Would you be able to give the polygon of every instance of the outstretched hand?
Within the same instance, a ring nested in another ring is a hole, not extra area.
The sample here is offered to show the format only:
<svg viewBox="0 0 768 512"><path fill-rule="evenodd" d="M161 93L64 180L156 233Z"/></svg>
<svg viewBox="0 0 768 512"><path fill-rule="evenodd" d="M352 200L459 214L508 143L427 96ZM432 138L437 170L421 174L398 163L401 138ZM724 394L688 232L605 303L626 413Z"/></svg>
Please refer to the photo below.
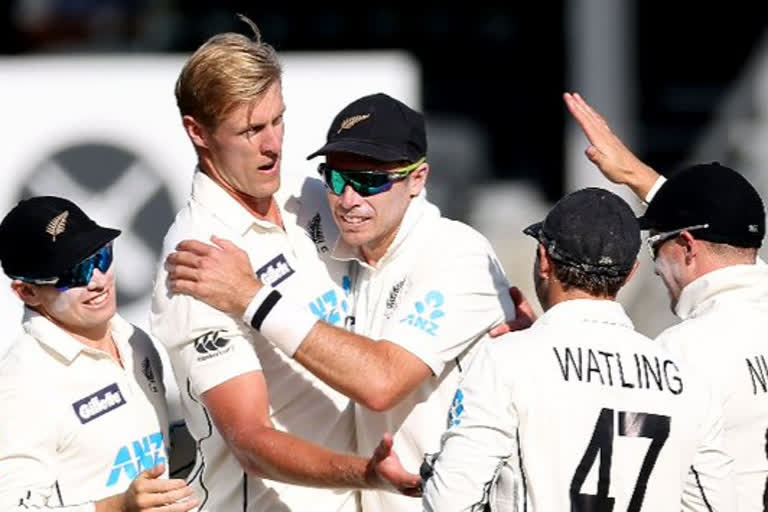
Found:
<svg viewBox="0 0 768 512"><path fill-rule="evenodd" d="M211 240L215 246L195 240L184 240L177 245L176 252L171 253L166 260L170 290L175 293L189 295L215 308L227 313L242 315L252 299L263 286L254 273L247 253L229 241L213 236Z"/></svg>
<svg viewBox="0 0 768 512"><path fill-rule="evenodd" d="M369 473L376 487L386 490L398 492L407 496L418 497L422 495L421 477L405 470L398 456L393 449L393 439L391 433L385 433L369 461Z"/></svg>
<svg viewBox="0 0 768 512"><path fill-rule="evenodd" d="M642 201L658 178L658 173L638 159L612 131L606 120L595 110L577 93L564 93L563 98L569 110L580 126L590 143L585 152L588 159L595 164L604 176L613 183L628 185Z"/></svg>
<svg viewBox="0 0 768 512"><path fill-rule="evenodd" d="M513 286L509 288L509 293L515 305L515 319L500 325L496 327L489 332L490 336L494 338L510 332L526 329L532 325L536 320L536 316L531 305L527 300L519 288Z"/></svg>

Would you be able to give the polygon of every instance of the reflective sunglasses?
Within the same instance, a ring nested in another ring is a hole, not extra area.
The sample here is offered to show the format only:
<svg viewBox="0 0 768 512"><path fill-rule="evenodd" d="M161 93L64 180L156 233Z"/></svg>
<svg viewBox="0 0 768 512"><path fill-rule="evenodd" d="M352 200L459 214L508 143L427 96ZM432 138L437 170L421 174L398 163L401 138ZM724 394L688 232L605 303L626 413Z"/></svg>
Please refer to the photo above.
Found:
<svg viewBox="0 0 768 512"><path fill-rule="evenodd" d="M678 236L685 231L691 231L699 229L705 229L709 227L709 223L701 224L678 229L671 231L657 233L648 237L646 242L652 262L656 260L660 246L665 242Z"/></svg>
<svg viewBox="0 0 768 512"><path fill-rule="evenodd" d="M58 277L37 279L31 279L20 277L18 279L25 282L38 285L54 285L58 290L62 291L71 288L86 286L91 281L95 269L99 269L102 273L106 273L110 267L113 261L113 244L110 242L101 248L94 254L78 263L68 271Z"/></svg>
<svg viewBox="0 0 768 512"><path fill-rule="evenodd" d="M427 160L423 158L418 161L406 167L389 171L365 170L340 170L331 168L325 163L319 163L318 172L322 175L327 186L336 195L341 195L348 184L361 196L366 197L385 192L391 189L394 183L404 180Z"/></svg>

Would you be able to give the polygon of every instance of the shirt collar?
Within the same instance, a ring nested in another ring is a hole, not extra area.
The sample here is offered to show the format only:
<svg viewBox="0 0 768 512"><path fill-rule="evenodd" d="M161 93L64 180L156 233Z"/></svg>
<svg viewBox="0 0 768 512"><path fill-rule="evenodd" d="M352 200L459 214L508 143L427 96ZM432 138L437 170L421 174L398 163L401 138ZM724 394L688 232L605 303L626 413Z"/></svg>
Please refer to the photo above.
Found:
<svg viewBox="0 0 768 512"><path fill-rule="evenodd" d="M634 326L631 320L627 315L622 305L616 301L612 300L575 299L561 302L555 305L548 310L537 320L536 324L559 324L581 322L616 325L634 330Z"/></svg>
<svg viewBox="0 0 768 512"><path fill-rule="evenodd" d="M427 201L424 191L418 196L413 198L409 204L394 240L376 266L380 267L386 262L397 257L403 250L404 241L409 238L410 234L418 229L425 229L431 221L440 218L440 212L438 207ZM352 246L346 243L340 233L332 253L332 258L343 261L354 260L366 267L371 267L365 260L358 246Z"/></svg>
<svg viewBox="0 0 768 512"><path fill-rule="evenodd" d="M66 331L33 309L25 307L22 325L25 332L50 349L70 363L82 352L101 353L77 340ZM126 360L125 355L130 353L129 339L134 329L132 325L116 314L110 321L110 329L122 360Z"/></svg>
<svg viewBox="0 0 768 512"><path fill-rule="evenodd" d="M735 299L742 300L759 299L768 300L768 267L759 259L756 264L733 265L710 272L693 281L683 288L675 308L676 315L683 320L695 316L716 301Z"/></svg>
<svg viewBox="0 0 768 512"><path fill-rule="evenodd" d="M237 233L243 236L251 229L255 227L265 231L281 229L270 222L257 218L243 206L223 188L198 167L197 167L193 176L192 191L192 199L207 209L215 216ZM274 195L282 214L282 197L280 193L281 187Z"/></svg>

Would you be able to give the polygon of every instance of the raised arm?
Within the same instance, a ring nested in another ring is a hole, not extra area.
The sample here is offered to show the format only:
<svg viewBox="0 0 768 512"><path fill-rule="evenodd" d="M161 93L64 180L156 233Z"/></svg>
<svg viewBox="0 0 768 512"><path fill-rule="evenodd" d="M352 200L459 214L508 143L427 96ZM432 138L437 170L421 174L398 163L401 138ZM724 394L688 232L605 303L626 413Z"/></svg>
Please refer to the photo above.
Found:
<svg viewBox="0 0 768 512"><path fill-rule="evenodd" d="M612 131L606 120L577 93L564 93L563 98L569 110L582 129L590 144L585 151L587 158L593 163L607 179L613 183L627 185L637 196L641 200L646 201L650 193L660 176L655 170L638 159Z"/></svg>

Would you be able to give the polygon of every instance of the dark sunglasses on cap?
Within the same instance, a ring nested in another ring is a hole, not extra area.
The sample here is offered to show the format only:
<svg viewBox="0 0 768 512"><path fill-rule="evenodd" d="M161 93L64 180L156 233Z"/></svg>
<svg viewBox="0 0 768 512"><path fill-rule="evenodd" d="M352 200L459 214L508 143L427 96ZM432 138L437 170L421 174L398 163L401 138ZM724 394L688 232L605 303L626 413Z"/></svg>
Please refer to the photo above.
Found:
<svg viewBox="0 0 768 512"><path fill-rule="evenodd" d="M87 286L91 280L95 269L99 269L102 273L106 273L110 267L113 261L113 254L112 241L101 248L95 253L77 264L71 269L58 277L33 279L21 277L14 278L28 283L39 285L53 285L59 290L65 290L71 288Z"/></svg>
<svg viewBox="0 0 768 512"><path fill-rule="evenodd" d="M336 195L341 195L348 184L361 196L366 197L385 192L391 189L394 183L404 180L427 160L423 158L409 166L389 171L365 170L340 170L331 168L325 163L319 163L318 172L322 175L327 186Z"/></svg>

